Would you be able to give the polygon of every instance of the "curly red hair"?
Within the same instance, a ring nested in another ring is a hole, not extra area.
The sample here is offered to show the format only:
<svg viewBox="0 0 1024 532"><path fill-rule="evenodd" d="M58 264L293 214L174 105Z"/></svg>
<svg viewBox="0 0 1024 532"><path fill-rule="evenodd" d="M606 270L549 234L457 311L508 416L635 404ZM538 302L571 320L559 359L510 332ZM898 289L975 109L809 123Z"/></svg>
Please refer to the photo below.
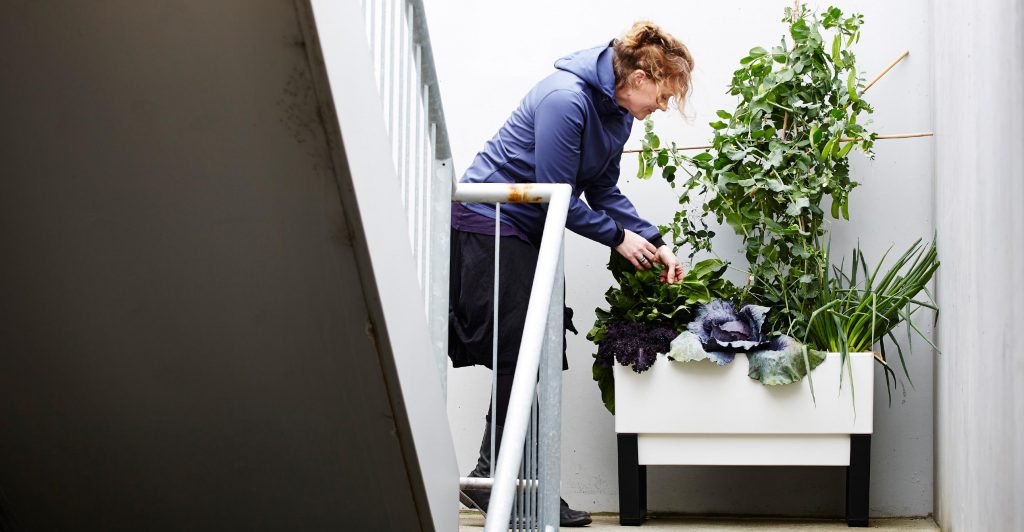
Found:
<svg viewBox="0 0 1024 532"><path fill-rule="evenodd" d="M635 70L640 70L659 85L666 93L667 97L675 100L676 107L682 110L691 88L691 75L694 65L694 60L689 50L680 40L664 31L658 25L646 20L641 20L634 23L630 29L613 42L615 57L613 62L617 87L624 85Z"/></svg>

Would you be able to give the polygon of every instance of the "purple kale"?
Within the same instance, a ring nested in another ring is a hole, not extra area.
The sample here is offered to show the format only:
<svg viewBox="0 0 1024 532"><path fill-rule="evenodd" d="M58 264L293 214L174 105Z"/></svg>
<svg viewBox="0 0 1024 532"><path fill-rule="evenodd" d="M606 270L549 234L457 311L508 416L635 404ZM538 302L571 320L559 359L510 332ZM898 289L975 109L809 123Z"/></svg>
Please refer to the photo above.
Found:
<svg viewBox="0 0 1024 532"><path fill-rule="evenodd" d="M628 366L638 373L646 371L656 360L658 353L667 353L671 342L677 335L676 331L669 327L658 325L620 320L608 324L597 353L597 363L603 367L611 367L615 361L624 366Z"/></svg>

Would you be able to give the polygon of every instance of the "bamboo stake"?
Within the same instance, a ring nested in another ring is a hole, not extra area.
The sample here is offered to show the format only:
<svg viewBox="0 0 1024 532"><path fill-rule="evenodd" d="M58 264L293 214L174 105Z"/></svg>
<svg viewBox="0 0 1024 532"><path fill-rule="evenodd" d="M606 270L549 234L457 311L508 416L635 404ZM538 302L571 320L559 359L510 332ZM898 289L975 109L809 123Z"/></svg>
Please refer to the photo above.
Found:
<svg viewBox="0 0 1024 532"><path fill-rule="evenodd" d="M876 140L902 139L909 138L930 137L935 134L932 132L921 132L919 133L893 134L887 135L880 135L876 136ZM677 151L684 151L704 149L708 149L712 148L712 145L696 145L694 146L687 146L674 148ZM863 140L860 138L850 138L844 137L839 139L842 142L848 142L858 140ZM631 149L622 151L623 154L630 153L639 153L643 151L639 149Z"/></svg>
<svg viewBox="0 0 1024 532"><path fill-rule="evenodd" d="M859 94L863 95L872 86L900 62L909 55L910 51L904 51L881 72L872 79ZM877 135L875 140L897 139L927 137L933 136L934 132L924 132L922 133L916 133L885 135ZM708 149L712 147L711 145L697 145L675 148L675 151L684 151L704 149ZM788 111L784 116L784 121L783 128L781 132L781 139L785 141L788 118ZM840 142L848 142L862 140L861 138L850 138L844 137L839 139ZM621 153L639 153L643 150L635 149L625 150ZM799 0L794 0L794 18L796 10L799 8Z"/></svg>
<svg viewBox="0 0 1024 532"><path fill-rule="evenodd" d="M867 92L868 89L887 73L901 61L909 55L910 51L905 51L880 73L867 84L861 92L862 95Z"/></svg>
<svg viewBox="0 0 1024 532"><path fill-rule="evenodd" d="M699 145L695 146L677 147L676 146L675 151L684 151L691 150L708 149L712 147L711 145ZM638 149L631 149L629 150L625 150L622 152L623 154L630 153L639 153L644 150Z"/></svg>
<svg viewBox="0 0 1024 532"><path fill-rule="evenodd" d="M876 136L876 140L897 139L911 138L930 137L935 134L932 132L922 132L920 133L892 134L890 135L880 135ZM861 137L853 138L842 137L838 140L842 142L859 141L864 139Z"/></svg>

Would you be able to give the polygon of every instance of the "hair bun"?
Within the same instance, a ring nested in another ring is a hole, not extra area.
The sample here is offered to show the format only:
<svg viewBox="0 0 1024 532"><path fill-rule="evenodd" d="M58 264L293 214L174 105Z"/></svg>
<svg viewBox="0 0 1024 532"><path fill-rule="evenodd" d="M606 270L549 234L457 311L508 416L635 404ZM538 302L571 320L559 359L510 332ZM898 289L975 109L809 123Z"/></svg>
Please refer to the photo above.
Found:
<svg viewBox="0 0 1024 532"><path fill-rule="evenodd" d="M623 38L627 46L636 47L655 45L664 47L666 43L663 32L657 25L650 21L644 20L640 20L635 22L631 28L626 33Z"/></svg>
<svg viewBox="0 0 1024 532"><path fill-rule="evenodd" d="M648 20L638 20L619 38L612 43L615 52L613 63L617 87L626 82L632 73L639 70L652 80L662 84L663 96L669 96L675 99L677 106L681 111L690 87L690 78L694 63L693 58L686 46L677 38L662 30L659 26Z"/></svg>

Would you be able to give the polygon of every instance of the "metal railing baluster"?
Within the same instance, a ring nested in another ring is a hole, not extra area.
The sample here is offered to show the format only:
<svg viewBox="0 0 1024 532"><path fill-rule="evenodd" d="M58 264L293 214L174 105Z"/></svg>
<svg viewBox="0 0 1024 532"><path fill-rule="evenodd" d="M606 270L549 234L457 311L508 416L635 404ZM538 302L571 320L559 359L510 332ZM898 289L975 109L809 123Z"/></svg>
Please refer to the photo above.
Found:
<svg viewBox="0 0 1024 532"><path fill-rule="evenodd" d="M562 351L564 331L564 279L563 275L564 263L564 247L559 253L552 290L552 301L549 305L541 367L539 371L538 400L539 408L543 410L543 415L539 417L539 447L541 458L538 468L538 475L540 511L540 526L544 527L552 525L557 529L559 521L560 463L561 440L560 436L561 412L561 393Z"/></svg>
<svg viewBox="0 0 1024 532"><path fill-rule="evenodd" d="M456 184L453 172L450 147L421 0L360 0L386 130L391 138L392 158L408 220L407 225L426 315L430 321L438 373L444 383L447 364L447 319L450 236L450 200L495 203L495 266L493 366L497 367L499 304L501 203L522 199L522 191L512 184ZM492 464L496 465L486 486L493 488L487 531L507 529L510 523L521 530L558 529L558 514L562 325L562 239L570 189L564 185L534 185L529 201L549 203L546 221L506 421L504 443L499 450L492 431ZM492 372L491 412L496 414L496 372Z"/></svg>
<svg viewBox="0 0 1024 532"><path fill-rule="evenodd" d="M497 203L495 207L494 246L495 252L494 256L492 336L492 360L491 383L491 417L490 468L491 466L490 477L493 478L496 458L497 394L498 355L499 335L499 291L500 269L500 236L501 204Z"/></svg>

